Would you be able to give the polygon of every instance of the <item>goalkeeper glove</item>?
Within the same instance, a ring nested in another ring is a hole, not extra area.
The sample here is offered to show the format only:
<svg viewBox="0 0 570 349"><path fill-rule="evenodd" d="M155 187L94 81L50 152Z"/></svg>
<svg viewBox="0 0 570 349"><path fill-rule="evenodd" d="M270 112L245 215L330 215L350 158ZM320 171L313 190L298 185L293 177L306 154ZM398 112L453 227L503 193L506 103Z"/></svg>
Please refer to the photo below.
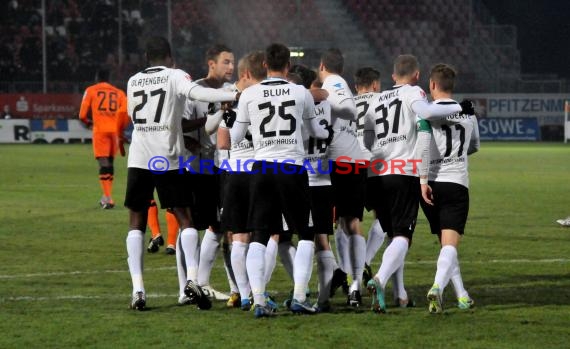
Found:
<svg viewBox="0 0 570 349"><path fill-rule="evenodd" d="M459 103L461 107L462 108L461 113L467 115L474 115L475 113L474 106L472 101L467 99L463 99L461 103Z"/></svg>
<svg viewBox="0 0 570 349"><path fill-rule="evenodd" d="M236 112L232 109L228 109L226 110L225 110L222 117L225 123L227 128L232 128L237 116Z"/></svg>

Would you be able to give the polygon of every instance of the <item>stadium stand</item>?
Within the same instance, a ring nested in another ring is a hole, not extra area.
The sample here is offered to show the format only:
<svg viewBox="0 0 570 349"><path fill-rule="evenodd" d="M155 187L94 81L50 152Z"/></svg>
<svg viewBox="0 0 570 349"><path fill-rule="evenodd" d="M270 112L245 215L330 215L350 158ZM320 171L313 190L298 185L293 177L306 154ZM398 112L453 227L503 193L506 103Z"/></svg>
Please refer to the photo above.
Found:
<svg viewBox="0 0 570 349"><path fill-rule="evenodd" d="M280 41L304 50L305 55L301 62L310 66L318 64L319 52L329 47L339 47L346 55L346 76L350 77L357 66L372 65L382 70L384 87L390 84L390 63L399 53L412 53L418 56L424 71L435 63L443 61L455 65L462 77L457 88L457 92L562 92L568 89L567 84L555 76L536 77L521 74L516 27L499 24L480 0L293 0L283 1L171 0L171 32L177 66L198 77L206 74L203 56L208 46L220 42L230 45L238 57L251 50L261 48L273 41ZM48 91L53 92L80 92L92 81L95 68L105 64L112 72L112 82L122 87L129 76L145 64L141 53L145 38L151 35L168 35L168 0L46 0L46 42ZM42 87L42 21L41 0L9 0L0 2L0 92L40 92ZM122 31L119 36L119 21Z"/></svg>

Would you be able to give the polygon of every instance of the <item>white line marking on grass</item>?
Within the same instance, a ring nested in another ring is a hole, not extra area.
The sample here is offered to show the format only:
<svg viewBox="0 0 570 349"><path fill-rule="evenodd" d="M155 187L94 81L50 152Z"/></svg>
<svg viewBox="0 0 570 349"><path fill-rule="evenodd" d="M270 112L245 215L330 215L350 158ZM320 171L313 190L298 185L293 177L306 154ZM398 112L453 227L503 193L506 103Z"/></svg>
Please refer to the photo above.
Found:
<svg viewBox="0 0 570 349"><path fill-rule="evenodd" d="M117 273L128 273L128 268L118 270L112 270L70 271L37 273L21 274L0 274L0 279L12 279L29 278L52 277L62 276L106 274ZM540 263L548 264L551 263L569 263L570 259L540 259L536 260L528 259L514 259L500 260L498 259L488 260L470 261L460 260L460 265L469 264L487 264L491 263L500 264L517 264ZM428 261L408 261L404 263L407 265L427 265L436 264L437 260L430 260ZM173 266L171 267L146 268L145 271L157 271L174 270L177 268ZM222 265L213 267L216 269L223 269Z"/></svg>
<svg viewBox="0 0 570 349"><path fill-rule="evenodd" d="M15 297L10 297L0 298L0 302L27 301L43 301L66 300L84 300L107 299L124 299L129 298L128 294L119 295L115 294L111 294L109 295L70 295L64 296L42 297L23 296ZM162 294L150 293L145 296L151 298L173 298L177 299L178 295L176 294Z"/></svg>
<svg viewBox="0 0 570 349"><path fill-rule="evenodd" d="M7 274L3 275L0 275L0 279L8 279L25 278L46 277L63 276L82 275L95 274L118 273L123 273L128 272L128 268L123 270L104 270L82 271L58 272L35 273L23 274L15 274L11 275ZM148 268L144 270L148 271L175 270L177 267L160 267L156 268Z"/></svg>
<svg viewBox="0 0 570 349"><path fill-rule="evenodd" d="M570 262L570 259L541 259L537 260L527 259L511 259L503 260L497 259L488 260L470 261L459 260L459 264L486 264L490 263L515 264L540 263L566 263ZM438 261L406 261L405 264L411 265L418 264L434 264Z"/></svg>

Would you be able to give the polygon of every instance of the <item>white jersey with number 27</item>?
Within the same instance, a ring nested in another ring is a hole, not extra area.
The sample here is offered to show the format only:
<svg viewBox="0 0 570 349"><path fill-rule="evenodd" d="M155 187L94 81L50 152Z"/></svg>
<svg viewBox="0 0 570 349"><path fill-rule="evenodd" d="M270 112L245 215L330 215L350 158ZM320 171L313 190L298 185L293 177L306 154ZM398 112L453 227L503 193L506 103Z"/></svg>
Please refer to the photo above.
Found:
<svg viewBox="0 0 570 349"><path fill-rule="evenodd" d="M134 127L128 160L128 167L147 169L151 167L150 163L160 157L160 163L154 169L165 170L179 170L179 156L186 157L188 153L185 148L184 144L181 121L187 98L202 98L206 100L217 101L231 100L235 97L235 93L216 91L202 91L203 88L192 82L191 78L185 71L159 66L146 68L129 79L127 89L127 99L128 113L132 120Z"/></svg>

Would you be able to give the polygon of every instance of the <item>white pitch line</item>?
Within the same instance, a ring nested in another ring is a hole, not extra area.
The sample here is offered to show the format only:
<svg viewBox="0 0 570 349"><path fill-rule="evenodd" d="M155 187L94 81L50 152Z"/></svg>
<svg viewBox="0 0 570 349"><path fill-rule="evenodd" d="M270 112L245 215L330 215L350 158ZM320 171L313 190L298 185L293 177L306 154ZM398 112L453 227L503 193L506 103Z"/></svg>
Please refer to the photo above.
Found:
<svg viewBox="0 0 570 349"><path fill-rule="evenodd" d="M11 275L7 274L3 275L0 275L0 279L9 279L26 278L45 277L64 276L81 275L96 274L119 273L123 273L128 272L128 268L124 270L104 270L82 271L56 272L37 273L21 274L15 274ZM148 268L144 270L151 271L176 270L176 267L159 267L157 268Z"/></svg>
<svg viewBox="0 0 570 349"><path fill-rule="evenodd" d="M112 270L70 271L37 273L21 274L0 274L0 279L12 279L29 278L52 277L62 276L85 275L120 273L128 273L128 268L118 270ZM540 259L536 260L528 259L510 259L504 260L494 259L490 260L468 261L460 260L460 265L469 264L487 264L491 263L496 264L517 264L540 263L546 264L559 263L569 263L570 259L564 259L561 258L557 259ZM437 260L431 260L429 261L408 261L404 263L407 265L428 265L436 264ZM174 270L177 268L173 266L171 267L146 268L145 271L157 271ZM214 267L215 269L222 269L221 265Z"/></svg>
<svg viewBox="0 0 570 349"><path fill-rule="evenodd" d="M565 259L559 258L561 259L541 259L537 260L527 259L511 259L505 260L495 259L489 260L471 261L467 261L459 260L460 265L467 264L485 264L492 263L515 264L538 263L566 263L570 262L570 259ZM406 260L405 264L409 265L420 264L420 265L427 264L433 264L438 262L436 261L413 261L407 262Z"/></svg>
<svg viewBox="0 0 570 349"><path fill-rule="evenodd" d="M124 299L129 297L128 294L120 295L114 294L109 295L70 295L64 296L42 297L23 296L15 297L10 297L0 298L0 302L27 301L43 301L66 300L83 300L106 299ZM145 296L151 298L176 298L179 296L176 294L158 294L150 293Z"/></svg>

